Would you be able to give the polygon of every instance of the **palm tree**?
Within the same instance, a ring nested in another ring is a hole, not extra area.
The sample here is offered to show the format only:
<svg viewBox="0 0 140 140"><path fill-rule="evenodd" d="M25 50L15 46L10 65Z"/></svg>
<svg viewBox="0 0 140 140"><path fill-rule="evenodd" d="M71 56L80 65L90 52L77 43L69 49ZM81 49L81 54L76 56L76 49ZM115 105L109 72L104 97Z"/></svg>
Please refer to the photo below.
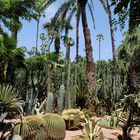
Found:
<svg viewBox="0 0 140 140"><path fill-rule="evenodd" d="M100 60L100 55L101 51L100 53L101 47L101 41L104 40L104 36L102 34L98 34L97 36L97 40L99 40L99 62Z"/></svg>
<svg viewBox="0 0 140 140"><path fill-rule="evenodd" d="M113 27L113 20L111 11L110 7L109 0L101 0L102 6L103 4L104 9L108 16L110 31L111 40L112 48L112 56L114 65L113 66L113 74L117 73L116 72L116 61L115 46L114 32Z"/></svg>
<svg viewBox="0 0 140 140"><path fill-rule="evenodd" d="M36 55L38 51L38 44L39 30L40 19L42 16L46 16L43 14L46 9L53 3L57 0L39 0L37 4L35 5L36 15L35 13L35 18L37 22L37 26L36 37Z"/></svg>
<svg viewBox="0 0 140 140"><path fill-rule="evenodd" d="M94 69L92 49L91 42L90 32L87 25L86 10L86 5L88 5L89 9L92 14L91 13L93 21L94 20L92 8L93 8L93 5L92 0L90 1L91 3L88 2L88 0L81 1L81 0L70 0L62 4L62 5L57 12L54 18L55 20L58 19L66 19L66 17L71 17L67 19L71 19L68 21L71 22L72 17L76 11L77 19L77 24L76 42L77 40L76 44L77 48L76 55L76 60L78 63L78 56L79 44L78 46L79 38L79 32L78 34L79 23L78 23L80 19L79 17L82 17L83 31L85 39L86 56L87 62L87 69L86 67L87 79L88 91L89 95L93 95L93 94L95 90L95 86ZM89 103L88 100L87 102ZM75 10L76 9L78 10Z"/></svg>
<svg viewBox="0 0 140 140"><path fill-rule="evenodd" d="M93 51L91 43L91 38L90 31L88 27L86 12L86 7L88 0L78 0L78 5L80 6L81 10L82 20L83 32L85 41L86 57L86 65L87 63L86 68L87 81L88 91L88 95L93 98L93 94L95 96L95 70L93 58L93 54L92 50ZM90 98L88 98L88 105L93 105ZM94 99L94 106L95 104L95 98Z"/></svg>

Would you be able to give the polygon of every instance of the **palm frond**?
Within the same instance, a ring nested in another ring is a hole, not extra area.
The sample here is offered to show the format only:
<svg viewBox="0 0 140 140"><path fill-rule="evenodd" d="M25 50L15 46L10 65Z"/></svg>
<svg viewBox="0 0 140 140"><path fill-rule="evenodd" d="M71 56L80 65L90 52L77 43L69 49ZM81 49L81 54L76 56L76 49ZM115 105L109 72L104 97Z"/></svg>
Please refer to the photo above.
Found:
<svg viewBox="0 0 140 140"><path fill-rule="evenodd" d="M42 12L47 9L50 5L56 1L57 0L44 0L44 1L41 6L41 12Z"/></svg>
<svg viewBox="0 0 140 140"><path fill-rule="evenodd" d="M72 29L70 25L72 18L75 12L74 8L69 15L69 17L68 17L65 29L65 36L67 36L70 29Z"/></svg>
<svg viewBox="0 0 140 140"><path fill-rule="evenodd" d="M94 28L95 30L95 21L93 11L93 9L90 3L88 2L87 4L90 12L91 14L92 19Z"/></svg>
<svg viewBox="0 0 140 140"><path fill-rule="evenodd" d="M58 18L62 20L65 19L67 14L70 9L70 6L72 2L73 4L73 0L69 0L68 2L64 2L58 10L55 15L53 19L54 23Z"/></svg>
<svg viewBox="0 0 140 140"><path fill-rule="evenodd" d="M106 13L108 14L108 9L107 0L100 0L101 3Z"/></svg>

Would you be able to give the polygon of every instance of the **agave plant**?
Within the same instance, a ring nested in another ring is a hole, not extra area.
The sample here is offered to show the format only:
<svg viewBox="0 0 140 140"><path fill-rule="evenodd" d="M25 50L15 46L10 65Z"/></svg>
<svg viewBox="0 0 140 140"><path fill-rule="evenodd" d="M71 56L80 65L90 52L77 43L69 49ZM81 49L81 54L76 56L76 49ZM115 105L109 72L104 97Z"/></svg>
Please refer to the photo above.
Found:
<svg viewBox="0 0 140 140"><path fill-rule="evenodd" d="M25 103L20 99L22 98L18 97L18 93L17 89L13 87L10 85L5 85L7 86L1 85L0 86L0 121L1 123L8 114L11 115L13 112L16 116L17 115L21 114L23 109L22 108L23 103Z"/></svg>

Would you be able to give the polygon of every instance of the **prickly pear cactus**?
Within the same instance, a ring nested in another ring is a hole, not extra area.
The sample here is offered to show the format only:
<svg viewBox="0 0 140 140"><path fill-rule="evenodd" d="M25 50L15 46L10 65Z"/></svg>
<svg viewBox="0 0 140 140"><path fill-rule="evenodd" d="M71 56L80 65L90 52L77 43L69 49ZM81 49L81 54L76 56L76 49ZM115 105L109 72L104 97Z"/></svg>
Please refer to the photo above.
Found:
<svg viewBox="0 0 140 140"><path fill-rule="evenodd" d="M64 104L65 92L65 87L66 86L62 85L60 87L59 95L57 99L58 105L58 113L61 114L64 108Z"/></svg>
<svg viewBox="0 0 140 140"><path fill-rule="evenodd" d="M48 95L47 102L47 112L53 112L53 107L54 97L53 93L49 93Z"/></svg>

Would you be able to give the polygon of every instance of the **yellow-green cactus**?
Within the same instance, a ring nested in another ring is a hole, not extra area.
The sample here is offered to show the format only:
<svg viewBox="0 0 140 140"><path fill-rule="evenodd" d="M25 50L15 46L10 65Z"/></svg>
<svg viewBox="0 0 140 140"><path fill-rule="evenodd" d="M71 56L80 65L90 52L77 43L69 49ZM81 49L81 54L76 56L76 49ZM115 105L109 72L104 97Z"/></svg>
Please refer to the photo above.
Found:
<svg viewBox="0 0 140 140"><path fill-rule="evenodd" d="M80 122L84 121L85 116L83 112L78 109L67 109L69 110L65 110L62 112L62 116L66 123L66 129L70 129L75 127L76 125L77 129L78 129L78 128L80 124ZM77 126L78 124L78 127Z"/></svg>
<svg viewBox="0 0 140 140"><path fill-rule="evenodd" d="M12 135L19 135L21 136L23 140L63 140L65 137L65 123L62 117L56 114L50 113L46 113L48 114L38 116L36 115L28 116L23 118L21 122L19 119L16 123L12 133Z"/></svg>

